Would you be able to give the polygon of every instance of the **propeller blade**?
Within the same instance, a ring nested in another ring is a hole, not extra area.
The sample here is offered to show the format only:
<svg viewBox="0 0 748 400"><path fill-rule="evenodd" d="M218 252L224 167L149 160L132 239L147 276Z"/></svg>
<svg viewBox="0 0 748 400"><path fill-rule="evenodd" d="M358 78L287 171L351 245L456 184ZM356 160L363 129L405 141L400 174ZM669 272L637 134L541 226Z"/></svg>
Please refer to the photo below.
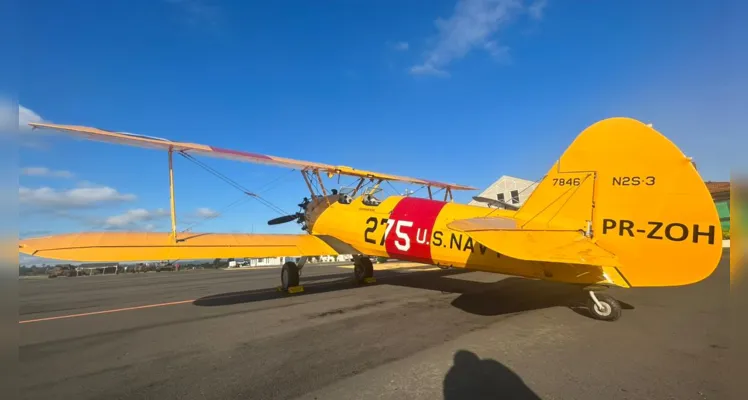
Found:
<svg viewBox="0 0 748 400"><path fill-rule="evenodd" d="M290 214L292 215L288 215L275 218L268 221L268 225L275 225L289 222L294 221L298 219L298 215L296 214Z"/></svg>

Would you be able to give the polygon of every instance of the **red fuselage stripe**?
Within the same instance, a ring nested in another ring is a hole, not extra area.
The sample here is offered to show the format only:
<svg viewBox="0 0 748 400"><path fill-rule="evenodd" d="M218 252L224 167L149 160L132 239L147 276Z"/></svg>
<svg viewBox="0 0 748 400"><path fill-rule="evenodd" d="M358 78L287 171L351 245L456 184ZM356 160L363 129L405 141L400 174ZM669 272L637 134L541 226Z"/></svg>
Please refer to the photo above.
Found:
<svg viewBox="0 0 748 400"><path fill-rule="evenodd" d="M388 232L385 242L385 249L391 257L429 264L433 264L430 242L433 234L433 229L436 219L447 202L408 197L401 200L394 208L388 221Z"/></svg>

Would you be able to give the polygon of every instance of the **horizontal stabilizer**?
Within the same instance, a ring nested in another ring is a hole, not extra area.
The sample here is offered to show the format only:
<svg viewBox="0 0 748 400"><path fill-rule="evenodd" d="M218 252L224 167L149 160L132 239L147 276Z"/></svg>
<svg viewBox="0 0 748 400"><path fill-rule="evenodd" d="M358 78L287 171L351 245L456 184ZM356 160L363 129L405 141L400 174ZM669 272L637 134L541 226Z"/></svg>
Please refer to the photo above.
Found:
<svg viewBox="0 0 748 400"><path fill-rule="evenodd" d="M320 238L309 234L234 234L212 233L186 233L178 234L176 244L170 233L134 232L93 232L89 233L65 234L19 240L19 252L29 255L54 259L87 262L121 262L190 259L285 257L327 255L338 255L337 251Z"/></svg>
<svg viewBox="0 0 748 400"><path fill-rule="evenodd" d="M619 260L615 255L603 249L586 237L579 231L539 230L522 230L516 228L514 220L506 218L491 217L457 220L448 224L449 228L466 234L474 240L496 252L517 259L534 261L581 264L612 267L619 266Z"/></svg>

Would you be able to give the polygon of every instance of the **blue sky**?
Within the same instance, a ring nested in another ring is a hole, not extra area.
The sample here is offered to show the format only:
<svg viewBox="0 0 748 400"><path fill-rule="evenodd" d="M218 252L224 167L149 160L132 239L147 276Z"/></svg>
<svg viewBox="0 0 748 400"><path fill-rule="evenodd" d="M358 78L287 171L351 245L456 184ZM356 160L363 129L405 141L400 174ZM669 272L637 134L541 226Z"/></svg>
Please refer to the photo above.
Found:
<svg viewBox="0 0 748 400"><path fill-rule="evenodd" d="M736 111L747 106L748 79L737 70L748 58L734 51L748 36L737 28L740 4L720 5L716 2L508 0L293 1L163 0L105 1L81 0L24 4L18 12L23 43L18 96L21 122L40 119L57 123L85 125L301 159L486 187L503 174L535 180L541 177L581 130L602 118L627 115L651 123L694 158L705 180L729 180L732 162L740 159L748 139L739 128L747 119ZM25 133L20 150L20 232L21 236L99 229L169 229L167 158L162 152ZM238 191L184 159L175 158L179 228L200 221L196 231L258 232L296 232L296 224L268 227L264 222L278 214L251 199L215 219L203 220L243 197ZM211 159L201 160L252 190L280 177L263 196L290 213L307 191L299 175L284 169ZM457 193L456 200L466 202L476 192ZM10 66L0 64L0 72L8 75Z"/></svg>

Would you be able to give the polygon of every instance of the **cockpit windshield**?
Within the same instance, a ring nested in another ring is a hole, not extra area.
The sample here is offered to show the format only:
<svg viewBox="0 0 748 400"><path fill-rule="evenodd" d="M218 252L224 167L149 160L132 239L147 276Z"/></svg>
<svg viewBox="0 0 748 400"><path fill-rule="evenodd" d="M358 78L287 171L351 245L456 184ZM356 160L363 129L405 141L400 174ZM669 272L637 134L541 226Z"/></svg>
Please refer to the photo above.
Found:
<svg viewBox="0 0 748 400"><path fill-rule="evenodd" d="M340 188L339 193L339 200L341 203L348 204L357 196L363 196L363 203L367 205L375 206L380 204L383 199L381 195L377 196L382 192L382 188L376 186L362 188L349 186Z"/></svg>

